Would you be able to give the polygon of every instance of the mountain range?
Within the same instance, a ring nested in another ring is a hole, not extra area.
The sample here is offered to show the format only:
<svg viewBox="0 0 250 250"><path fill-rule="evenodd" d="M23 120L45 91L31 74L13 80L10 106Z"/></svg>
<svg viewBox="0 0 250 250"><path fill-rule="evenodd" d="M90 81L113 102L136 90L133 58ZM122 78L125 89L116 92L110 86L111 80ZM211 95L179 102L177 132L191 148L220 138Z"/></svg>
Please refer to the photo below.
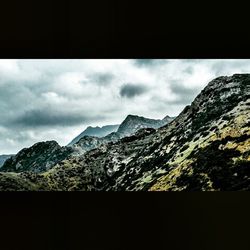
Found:
<svg viewBox="0 0 250 250"><path fill-rule="evenodd" d="M55 141L39 142L28 148L23 149L15 155L11 157L6 157L4 162L0 170L2 172L14 172L18 173L28 171L28 172L41 173L50 169L61 161L74 156L79 156L104 144L115 142L124 137L134 134L138 129L143 128L152 127L157 128L168 123L174 119L168 116L161 120L156 120L133 115L128 115L124 121L119 125L109 125L102 127L89 127L78 136L71 141L68 146L62 147ZM108 135L107 133L114 130L115 128L118 132L112 132ZM106 135L107 136L99 137L102 135Z"/></svg>
<svg viewBox="0 0 250 250"><path fill-rule="evenodd" d="M99 137L103 137L111 133L116 131L118 129L119 125L108 125L101 127L97 126L95 127L89 126L79 135L71 141L68 145L72 145L76 143L82 138L85 136L92 136Z"/></svg>
<svg viewBox="0 0 250 250"><path fill-rule="evenodd" d="M7 160L4 165L5 171L0 173L0 190L63 190L108 191L201 191L250 190L250 74L236 74L231 76L221 76L211 81L194 100L190 105L186 106L176 118L161 125L139 126L133 131L129 115L125 120L133 133L127 135L121 123L117 131L103 137L83 137L77 143L87 143L85 139L90 139L89 145L95 141L96 145L93 149L80 151L81 145L66 147L71 152L57 160L48 168L36 172L31 169L29 171L11 172L5 167L8 162L13 161L13 157ZM49 157L45 157L44 162L38 162L42 165L46 165ZM104 138L108 136L114 137L113 141ZM96 143L100 138L104 143ZM39 154L38 150L36 158Z"/></svg>

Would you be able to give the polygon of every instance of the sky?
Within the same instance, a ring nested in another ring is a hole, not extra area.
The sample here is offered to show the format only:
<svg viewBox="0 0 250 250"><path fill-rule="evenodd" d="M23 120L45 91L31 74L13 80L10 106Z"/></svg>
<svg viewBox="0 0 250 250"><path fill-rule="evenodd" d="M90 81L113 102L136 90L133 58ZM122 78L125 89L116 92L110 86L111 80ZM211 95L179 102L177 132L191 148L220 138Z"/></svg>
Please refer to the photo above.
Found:
<svg viewBox="0 0 250 250"><path fill-rule="evenodd" d="M30 60L26 59L14 60L0 59L0 154L16 153L24 147L29 147L40 141L55 140L61 145L66 145L88 126L101 126L109 124L120 124L128 114L132 114L152 118L163 119L166 115L177 116L185 106L190 104L193 100L208 83L217 76L230 75L237 73L250 73L250 60L231 60L178 59L119 59L115 60L105 59L92 60L88 59L74 60L62 59Z"/></svg>

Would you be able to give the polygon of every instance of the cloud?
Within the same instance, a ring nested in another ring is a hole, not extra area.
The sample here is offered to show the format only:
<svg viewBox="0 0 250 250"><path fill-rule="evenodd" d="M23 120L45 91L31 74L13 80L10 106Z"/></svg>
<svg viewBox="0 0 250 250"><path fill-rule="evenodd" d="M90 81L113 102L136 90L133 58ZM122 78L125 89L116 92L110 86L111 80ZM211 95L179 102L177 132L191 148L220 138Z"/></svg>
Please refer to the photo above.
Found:
<svg viewBox="0 0 250 250"><path fill-rule="evenodd" d="M134 62L135 65L139 67L149 67L163 65L167 63L169 61L165 59L135 59Z"/></svg>
<svg viewBox="0 0 250 250"><path fill-rule="evenodd" d="M194 98L205 86L212 79L221 75L231 75L235 73L250 73L250 60L235 60L231 59L215 60L191 59L135 59L111 60L107 59L89 60L58 59L48 60L7 60L1 59L0 64L0 154L7 153L14 153L39 141L48 140L55 140L64 146L89 125L93 126L120 123L129 114L138 114L146 117L161 118L167 115L176 116L184 107L192 102Z"/></svg>
<svg viewBox="0 0 250 250"><path fill-rule="evenodd" d="M90 78L92 81L94 83L102 85L106 85L111 84L112 81L115 77L115 75L111 73L98 73L91 75Z"/></svg>
<svg viewBox="0 0 250 250"><path fill-rule="evenodd" d="M145 93L146 91L147 93L147 88L146 86L141 84L136 84L129 83L125 84L121 87L120 92L120 96L123 97L132 98L136 96L138 96Z"/></svg>
<svg viewBox="0 0 250 250"><path fill-rule="evenodd" d="M200 89L185 86L184 84L179 81L175 80L173 80L169 86L170 89L174 96L175 94L176 98L172 103L181 104L185 105L186 104L191 103L197 94L199 90Z"/></svg>
<svg viewBox="0 0 250 250"><path fill-rule="evenodd" d="M80 124L83 124L87 122L97 121L102 119L105 117L101 116L97 117L85 116L83 114L75 113L68 113L62 112L59 110L52 110L34 109L36 110L31 110L26 112L22 115L13 120L11 123L12 126L32 127L51 126L68 126Z"/></svg>

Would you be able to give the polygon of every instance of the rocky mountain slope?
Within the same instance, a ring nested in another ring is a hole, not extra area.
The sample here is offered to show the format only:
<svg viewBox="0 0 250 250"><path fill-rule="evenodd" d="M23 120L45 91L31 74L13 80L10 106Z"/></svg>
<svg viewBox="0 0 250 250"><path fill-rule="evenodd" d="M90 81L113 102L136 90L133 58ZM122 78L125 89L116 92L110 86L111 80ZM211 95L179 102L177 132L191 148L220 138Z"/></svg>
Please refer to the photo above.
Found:
<svg viewBox="0 0 250 250"><path fill-rule="evenodd" d="M49 169L59 162L67 158L70 154L74 153L72 149L67 147L62 147L55 141L47 141L45 142L40 142L33 145L32 147L23 149L15 155L10 158L6 160L1 169L0 168L1 172L17 172L31 171L36 173L43 172Z"/></svg>
<svg viewBox="0 0 250 250"><path fill-rule="evenodd" d="M14 155L0 155L0 168L1 168L6 160L13 156Z"/></svg>
<svg viewBox="0 0 250 250"><path fill-rule="evenodd" d="M105 125L107 126L99 127L98 126L96 127L88 126L83 132L71 141L68 145L72 145L76 143L82 138L85 136L102 137L103 137L113 132L116 132L119 126L120 125Z"/></svg>
<svg viewBox="0 0 250 250"><path fill-rule="evenodd" d="M121 138L119 134L116 132L114 132L104 137L86 136L83 137L77 142L72 145L69 146L67 146L72 148L74 152L74 155L81 155L104 144L106 144L112 142L116 142Z"/></svg>
<svg viewBox="0 0 250 250"><path fill-rule="evenodd" d="M117 141L102 145L82 155L70 157L60 162L54 167L47 171L39 174L26 172L18 173L0 173L0 190L110 190L114 191L125 190L148 190L152 191L159 190L175 191L190 190L250 190L250 74L236 74L229 77L219 77L210 82L207 86L195 99L190 106L186 107L172 122L158 129L148 128L143 128L130 137L125 137Z"/></svg>

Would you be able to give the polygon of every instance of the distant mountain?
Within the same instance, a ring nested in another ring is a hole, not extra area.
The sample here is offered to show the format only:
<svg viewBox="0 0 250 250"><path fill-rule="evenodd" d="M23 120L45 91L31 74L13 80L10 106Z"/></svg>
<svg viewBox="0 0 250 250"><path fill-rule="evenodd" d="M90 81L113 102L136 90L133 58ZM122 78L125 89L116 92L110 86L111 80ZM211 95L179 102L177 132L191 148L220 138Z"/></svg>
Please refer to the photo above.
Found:
<svg viewBox="0 0 250 250"><path fill-rule="evenodd" d="M151 119L135 115L128 115L118 128L117 132L113 132L103 137L89 136L84 135L84 136L79 139L76 143L69 145L70 146L74 149L75 153L76 154L80 155L88 151L96 148L104 144L117 142L118 140L128 136L130 136L134 134L139 130L143 128L154 128L156 129L160 127L165 125L173 120L175 118L167 116L163 119L162 120L158 119Z"/></svg>
<svg viewBox="0 0 250 250"><path fill-rule="evenodd" d="M6 160L0 170L2 172L14 172L18 173L20 172L29 171L37 173L43 172L48 170L56 164L61 161L67 158L70 154L74 153L72 149L67 147L62 147L55 141L47 141L45 142L40 142L33 145L32 147L23 149L14 156Z"/></svg>
<svg viewBox="0 0 250 250"><path fill-rule="evenodd" d="M73 144L78 142L82 137L86 136L103 137L113 132L117 131L119 125L105 125L107 126L99 127L100 126L95 127L89 126L79 135L71 141L68 145L73 145Z"/></svg>
<svg viewBox="0 0 250 250"><path fill-rule="evenodd" d="M67 146L72 148L74 151L74 155L81 155L88 151L89 151L98 147L104 144L110 143L112 142L116 142L121 138L117 132L113 132L108 135L104 137L86 136L83 137L77 142L72 145Z"/></svg>
<svg viewBox="0 0 250 250"><path fill-rule="evenodd" d="M93 142L93 145L98 145L104 142L111 141L116 141L116 139L126 137L124 136L129 136L133 134L138 130L142 128L158 128L165 125L170 122L175 118L167 116L162 119L151 119L140 116L134 115L128 115L123 122L119 125L108 125L101 127L92 127L90 126L68 144L68 147L78 143L81 139L83 139L80 144L84 145L89 146L89 150L93 148L92 144L90 147L91 142ZM86 140L86 143L83 143L83 140ZM101 138L100 140L97 138Z"/></svg>
<svg viewBox="0 0 250 250"><path fill-rule="evenodd" d="M168 116L161 120L159 119L151 119L140 116L134 115L128 115L124 121L122 122L117 131L117 133L119 133L121 137L128 136L129 136L133 134L140 129L145 128L152 128L156 129L165 125L175 119Z"/></svg>
<svg viewBox="0 0 250 250"><path fill-rule="evenodd" d="M13 156L14 155L0 155L0 168L1 168L6 160Z"/></svg>
<svg viewBox="0 0 250 250"><path fill-rule="evenodd" d="M225 76L219 77L210 82L201 92L190 105L186 106L180 114L170 123L158 129L150 128L141 129L131 136L123 138L114 143L104 144L79 156L70 156L57 164L51 169L41 174L36 174L28 172L16 173L0 173L0 190L65 190L70 191L74 190L115 191L205 191L225 191L250 190L250 174L249 170L250 160L250 74L236 74L230 77Z"/></svg>

